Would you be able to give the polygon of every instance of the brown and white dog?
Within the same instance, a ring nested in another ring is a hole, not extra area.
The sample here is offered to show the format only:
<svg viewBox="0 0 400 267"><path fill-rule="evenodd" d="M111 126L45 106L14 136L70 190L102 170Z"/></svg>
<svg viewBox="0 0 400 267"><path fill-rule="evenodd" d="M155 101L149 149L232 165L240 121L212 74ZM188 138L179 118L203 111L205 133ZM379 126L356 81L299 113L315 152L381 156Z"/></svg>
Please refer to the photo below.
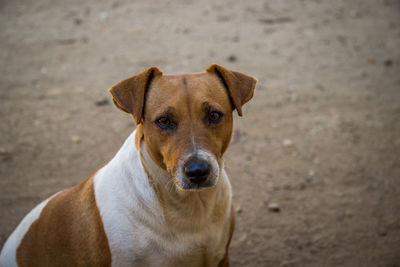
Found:
<svg viewBox="0 0 400 267"><path fill-rule="evenodd" d="M165 75L157 68L153 67L120 82L110 89L115 106L132 115L137 127L111 161L82 183L54 195L37 206L25 217L4 245L0 257L0 266L220 266L229 266L228 249L234 226L231 186L224 169L222 157L230 142L232 130L232 113L234 109L242 116L242 106L252 98L257 80L252 77L212 63L205 72L197 73Z"/></svg>

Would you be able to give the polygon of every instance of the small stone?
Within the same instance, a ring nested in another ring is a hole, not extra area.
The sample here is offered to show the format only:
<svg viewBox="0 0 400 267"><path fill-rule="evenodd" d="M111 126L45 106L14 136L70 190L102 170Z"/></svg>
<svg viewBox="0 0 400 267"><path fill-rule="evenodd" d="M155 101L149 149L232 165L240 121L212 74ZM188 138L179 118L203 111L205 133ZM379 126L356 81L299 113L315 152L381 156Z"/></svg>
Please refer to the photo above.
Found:
<svg viewBox="0 0 400 267"><path fill-rule="evenodd" d="M53 90L48 90L50 91L46 92L46 96L53 97L59 96L63 95L63 91L59 89L51 89Z"/></svg>
<svg viewBox="0 0 400 267"><path fill-rule="evenodd" d="M316 84L315 88L320 91L325 91L325 87L321 84L317 83L319 84Z"/></svg>
<svg viewBox="0 0 400 267"><path fill-rule="evenodd" d="M283 186L283 189L287 190L291 190L292 188L292 186L288 184L287 184Z"/></svg>
<svg viewBox="0 0 400 267"><path fill-rule="evenodd" d="M369 57L368 60L369 63L374 64L376 60L375 59L374 57Z"/></svg>
<svg viewBox="0 0 400 267"><path fill-rule="evenodd" d="M231 55L228 57L228 61L231 62L236 62L237 61L237 57L235 55Z"/></svg>
<svg viewBox="0 0 400 267"><path fill-rule="evenodd" d="M108 18L108 12L104 11L100 13L99 16L100 20L104 21L104 20Z"/></svg>
<svg viewBox="0 0 400 267"><path fill-rule="evenodd" d="M95 102L96 106L104 106L109 104L110 103L108 98L102 98L104 99L100 99Z"/></svg>
<svg viewBox="0 0 400 267"><path fill-rule="evenodd" d="M116 8L120 6L120 3L119 2L116 2L112 3L111 7L114 8Z"/></svg>
<svg viewBox="0 0 400 267"><path fill-rule="evenodd" d="M309 176L311 177L315 175L315 171L312 169L310 169L308 173Z"/></svg>
<svg viewBox="0 0 400 267"><path fill-rule="evenodd" d="M55 117L55 120L58 121L65 121L70 119L71 117L72 116L68 113L64 113L66 114L62 114L59 116Z"/></svg>
<svg viewBox="0 0 400 267"><path fill-rule="evenodd" d="M0 155L3 154L4 154L4 155L9 153L8 149L4 147L0 147Z"/></svg>
<svg viewBox="0 0 400 267"><path fill-rule="evenodd" d="M60 158L59 161L60 165L63 166L67 166L68 164L68 159L66 158Z"/></svg>
<svg viewBox="0 0 400 267"><path fill-rule="evenodd" d="M222 16L218 16L217 19L218 22L226 22L231 20L231 16L225 15L220 15Z"/></svg>
<svg viewBox="0 0 400 267"><path fill-rule="evenodd" d="M342 45L346 45L347 44L347 40L345 36L341 35L339 35L338 34L337 39Z"/></svg>
<svg viewBox="0 0 400 267"><path fill-rule="evenodd" d="M387 59L384 61L384 65L387 67L389 67L393 65L393 60L391 59Z"/></svg>
<svg viewBox="0 0 400 267"><path fill-rule="evenodd" d="M293 145L293 141L289 139L284 139L282 143L284 145L282 146L288 147Z"/></svg>
<svg viewBox="0 0 400 267"><path fill-rule="evenodd" d="M71 141L76 144L80 143L81 139L79 136L75 135L71 136Z"/></svg>
<svg viewBox="0 0 400 267"><path fill-rule="evenodd" d="M268 209L272 212L280 212L280 208L278 204L276 203L272 203L268 204Z"/></svg>
<svg viewBox="0 0 400 267"><path fill-rule="evenodd" d="M243 211L241 207L240 206L236 206L235 210L237 214L241 214Z"/></svg>
<svg viewBox="0 0 400 267"><path fill-rule="evenodd" d="M383 237L387 235L387 230L385 229L380 229L378 232L379 235Z"/></svg>
<svg viewBox="0 0 400 267"><path fill-rule="evenodd" d="M83 20L79 18L75 18L74 20L74 24L77 25L81 25L83 21Z"/></svg>
<svg viewBox="0 0 400 267"><path fill-rule="evenodd" d="M239 243L244 242L247 238L247 234L245 233L243 233L238 239L238 241Z"/></svg>
<svg viewBox="0 0 400 267"><path fill-rule="evenodd" d="M232 40L234 43L235 41L235 43L240 41L240 37L238 36L234 36Z"/></svg>

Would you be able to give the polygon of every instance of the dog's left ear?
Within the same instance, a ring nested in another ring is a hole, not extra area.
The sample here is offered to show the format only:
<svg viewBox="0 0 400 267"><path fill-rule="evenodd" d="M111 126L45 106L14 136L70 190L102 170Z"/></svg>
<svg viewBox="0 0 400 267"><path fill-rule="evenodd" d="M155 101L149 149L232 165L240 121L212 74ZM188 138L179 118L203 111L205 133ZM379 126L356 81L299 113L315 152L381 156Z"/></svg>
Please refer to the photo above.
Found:
<svg viewBox="0 0 400 267"><path fill-rule="evenodd" d="M230 99L234 107L237 111L239 116L242 116L242 111L241 107L250 100L253 96L255 88L257 81L254 77L235 71L229 69L217 64L211 64L206 70L207 72L216 74L220 79L228 91Z"/></svg>
<svg viewBox="0 0 400 267"><path fill-rule="evenodd" d="M150 85L151 81L154 77L162 75L162 71L155 67L151 67L140 73L139 73L121 81L117 84L111 87L109 91L112 95L114 104L120 109L126 112L131 114L136 124L140 123L142 118L144 107L145 95L147 90Z"/></svg>

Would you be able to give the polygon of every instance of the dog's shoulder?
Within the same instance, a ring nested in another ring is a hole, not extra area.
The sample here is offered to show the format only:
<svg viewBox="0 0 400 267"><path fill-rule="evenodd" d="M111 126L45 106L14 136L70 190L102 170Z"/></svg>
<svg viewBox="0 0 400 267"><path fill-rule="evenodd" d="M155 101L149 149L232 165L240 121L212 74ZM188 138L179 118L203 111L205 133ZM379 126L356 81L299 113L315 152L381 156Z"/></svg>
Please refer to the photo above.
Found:
<svg viewBox="0 0 400 267"><path fill-rule="evenodd" d="M107 240L101 218L96 203L92 176L85 181L71 188L61 192L49 200L42 209L39 217L30 227L26 233L16 251L16 257L17 261L20 266L27 266L38 265L36 266L64 265L67 263L73 265L94 265L99 266L110 265L111 261L111 256Z"/></svg>

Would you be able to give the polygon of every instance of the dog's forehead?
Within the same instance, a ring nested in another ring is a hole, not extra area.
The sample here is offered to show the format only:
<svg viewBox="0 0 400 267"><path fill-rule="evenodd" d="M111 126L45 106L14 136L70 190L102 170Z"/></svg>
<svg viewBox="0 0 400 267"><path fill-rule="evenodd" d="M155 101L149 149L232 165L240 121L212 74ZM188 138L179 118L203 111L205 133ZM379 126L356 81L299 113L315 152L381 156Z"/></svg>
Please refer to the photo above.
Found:
<svg viewBox="0 0 400 267"><path fill-rule="evenodd" d="M217 76L206 72L201 73L173 74L163 75L155 78L150 87L146 100L152 107L179 106L182 101L188 101L192 103L214 102L224 107L229 108L230 106L229 98L225 88Z"/></svg>

